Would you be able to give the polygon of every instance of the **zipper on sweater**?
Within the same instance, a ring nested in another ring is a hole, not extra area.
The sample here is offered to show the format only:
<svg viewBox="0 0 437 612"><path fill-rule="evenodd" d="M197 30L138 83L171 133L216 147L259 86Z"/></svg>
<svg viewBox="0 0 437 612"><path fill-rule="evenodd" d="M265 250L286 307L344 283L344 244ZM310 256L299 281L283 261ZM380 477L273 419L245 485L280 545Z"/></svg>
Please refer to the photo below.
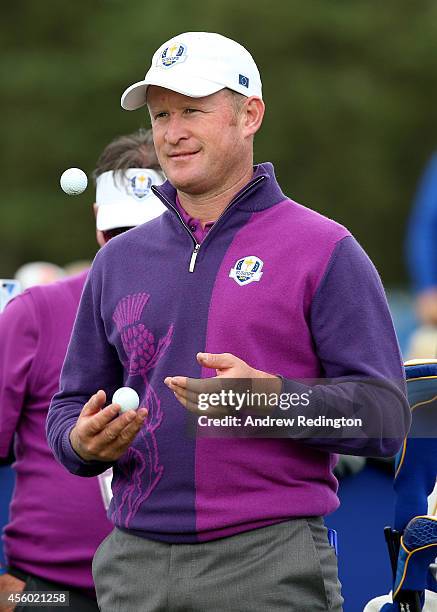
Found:
<svg viewBox="0 0 437 612"><path fill-rule="evenodd" d="M200 248L200 244L196 243L196 244L191 256L189 268L189 272L194 272L195 263L197 258L197 254L198 254Z"/></svg>
<svg viewBox="0 0 437 612"><path fill-rule="evenodd" d="M194 244L194 249L191 255L189 267L189 271L190 273L194 272L197 256L201 246L196 240L194 236L186 224L183 218L176 207L169 201L165 195L158 191L157 193L161 199L165 200L169 207L176 213L182 224L188 233ZM261 176L252 183L247 186L245 190L241 192L237 198L233 199L214 223L202 243L206 242L218 223L229 210L232 207L239 201L256 185L265 179L265 176ZM152 186L152 190L154 193L154 189Z"/></svg>
<svg viewBox="0 0 437 612"><path fill-rule="evenodd" d="M170 202L164 194L158 192L160 199L163 199L168 205L176 214L187 232L192 240L194 244L194 249L191 256L189 267L189 272L193 272L194 270L196 260L198 252L200 248L200 244L196 240L194 236L186 224L183 218L176 207Z"/></svg>

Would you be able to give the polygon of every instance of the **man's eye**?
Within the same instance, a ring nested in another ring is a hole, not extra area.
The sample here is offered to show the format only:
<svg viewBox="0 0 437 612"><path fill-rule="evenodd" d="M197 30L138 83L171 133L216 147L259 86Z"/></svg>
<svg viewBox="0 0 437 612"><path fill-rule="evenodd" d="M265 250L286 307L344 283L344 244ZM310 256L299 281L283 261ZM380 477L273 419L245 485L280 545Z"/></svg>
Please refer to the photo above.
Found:
<svg viewBox="0 0 437 612"><path fill-rule="evenodd" d="M186 110L185 108L185 113L188 114L190 114L194 113L198 111L198 109L191 108L187 108Z"/></svg>
<svg viewBox="0 0 437 612"><path fill-rule="evenodd" d="M155 119L157 119L161 118L166 117L168 113L164 112L159 112L161 113L156 113L154 116Z"/></svg>

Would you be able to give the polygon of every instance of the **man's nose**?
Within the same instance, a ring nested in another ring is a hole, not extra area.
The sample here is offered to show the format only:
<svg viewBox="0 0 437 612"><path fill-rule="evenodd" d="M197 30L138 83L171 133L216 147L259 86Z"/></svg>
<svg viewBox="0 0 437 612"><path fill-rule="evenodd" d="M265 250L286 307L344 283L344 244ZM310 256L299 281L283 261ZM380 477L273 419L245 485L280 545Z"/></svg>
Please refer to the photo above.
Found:
<svg viewBox="0 0 437 612"><path fill-rule="evenodd" d="M184 124L183 118L177 115L170 115L167 124L165 137L168 144L174 145L178 144L180 140L188 138L189 134L187 128Z"/></svg>

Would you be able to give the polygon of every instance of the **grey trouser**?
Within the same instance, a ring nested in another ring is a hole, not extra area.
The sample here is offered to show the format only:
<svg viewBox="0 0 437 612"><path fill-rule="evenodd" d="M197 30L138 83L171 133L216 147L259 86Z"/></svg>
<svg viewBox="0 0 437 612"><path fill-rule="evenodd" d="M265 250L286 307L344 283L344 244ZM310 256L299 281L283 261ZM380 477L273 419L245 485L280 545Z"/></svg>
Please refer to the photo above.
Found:
<svg viewBox="0 0 437 612"><path fill-rule="evenodd" d="M335 552L328 542L326 529L321 518L312 517L297 519L208 542L193 544L170 544L148 540L116 529L102 542L94 557L93 572L99 607L102 612L310 612L325 611L341 612L343 600L340 593Z"/></svg>

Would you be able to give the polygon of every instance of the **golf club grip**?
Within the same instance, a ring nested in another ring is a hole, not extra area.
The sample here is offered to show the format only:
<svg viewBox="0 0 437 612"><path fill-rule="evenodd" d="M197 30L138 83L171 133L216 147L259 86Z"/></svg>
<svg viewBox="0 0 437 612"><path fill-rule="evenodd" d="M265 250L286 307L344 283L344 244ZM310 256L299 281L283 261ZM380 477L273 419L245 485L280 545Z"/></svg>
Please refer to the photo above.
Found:
<svg viewBox="0 0 437 612"><path fill-rule="evenodd" d="M384 527L384 534L386 542L390 560L392 572L393 580L395 580L396 575L398 554L399 552L401 534L397 531L388 526Z"/></svg>

